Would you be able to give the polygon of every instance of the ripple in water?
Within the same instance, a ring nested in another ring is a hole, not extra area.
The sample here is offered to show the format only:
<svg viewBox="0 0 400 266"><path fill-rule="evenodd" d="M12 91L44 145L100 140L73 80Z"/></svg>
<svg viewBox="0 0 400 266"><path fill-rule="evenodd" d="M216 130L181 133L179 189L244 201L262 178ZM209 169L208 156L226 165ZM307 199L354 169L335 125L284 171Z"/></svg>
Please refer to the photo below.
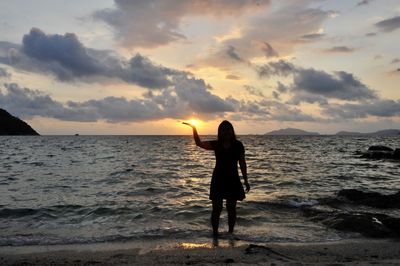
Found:
<svg viewBox="0 0 400 266"><path fill-rule="evenodd" d="M1 148L0 154L0 245L26 245L123 241L146 239L190 239L210 236L209 220L211 205L208 199L208 191L213 167L215 162L213 153L196 147L190 136L41 136L37 137L0 137ZM386 195L397 193L400 183L399 162L361 159L359 152L374 144L396 147L400 138L316 136L303 137L241 136L240 140L245 144L250 183L253 189L243 202L238 203L237 237L244 241L302 241L324 241L364 235L363 231L349 230L356 218L345 213L363 213L364 229L377 224L371 217L378 219L384 226L373 231L379 236L386 237L387 233L396 234L397 230L394 225L400 216L398 207L386 208L345 200L339 197L339 192L346 188ZM221 219L221 231L227 230L227 216L224 210Z"/></svg>

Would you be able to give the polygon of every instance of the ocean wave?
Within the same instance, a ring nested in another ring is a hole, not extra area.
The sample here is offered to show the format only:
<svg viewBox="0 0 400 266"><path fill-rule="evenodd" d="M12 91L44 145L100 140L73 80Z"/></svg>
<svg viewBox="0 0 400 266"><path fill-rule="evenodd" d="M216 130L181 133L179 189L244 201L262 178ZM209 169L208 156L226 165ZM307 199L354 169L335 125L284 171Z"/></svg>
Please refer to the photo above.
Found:
<svg viewBox="0 0 400 266"><path fill-rule="evenodd" d="M73 215L85 217L87 218L90 217L94 218L103 216L107 217L108 216L128 214L134 213L138 210L132 208L124 207L116 207L118 208L110 207L94 206L90 207L78 205L58 205L54 206L40 208L14 208L16 209L8 208L4 208L0 209L0 218L24 218L29 216L35 218L44 218L55 219L62 218L66 216L73 216Z"/></svg>
<svg viewBox="0 0 400 266"><path fill-rule="evenodd" d="M38 234L18 234L10 236L0 236L0 246L23 246L46 245L58 245L81 244L89 244L111 242L125 242L139 240L141 241L146 240L169 239L189 239L209 237L211 232L202 230L190 229L186 229L184 230L176 228L167 228L150 229L123 234L113 234L98 236L62 236Z"/></svg>

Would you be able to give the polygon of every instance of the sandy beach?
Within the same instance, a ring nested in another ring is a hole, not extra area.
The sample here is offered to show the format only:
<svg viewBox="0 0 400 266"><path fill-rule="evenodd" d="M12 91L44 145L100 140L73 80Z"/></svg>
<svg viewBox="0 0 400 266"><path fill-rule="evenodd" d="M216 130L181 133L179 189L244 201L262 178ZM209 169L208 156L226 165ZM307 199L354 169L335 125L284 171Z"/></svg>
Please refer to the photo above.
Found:
<svg viewBox="0 0 400 266"><path fill-rule="evenodd" d="M157 246L152 247L144 245L140 248L138 244L124 243L120 245L116 244L109 244L105 246L88 245L74 246L55 246L28 248L22 247L3 247L0 251L0 265L7 265L223 265L227 264L238 265L359 265L400 265L400 246L398 241L390 240L349 240L345 241L324 243L287 243L253 244L245 244L235 247L224 246L214 247L210 244L202 243L181 242L169 247Z"/></svg>

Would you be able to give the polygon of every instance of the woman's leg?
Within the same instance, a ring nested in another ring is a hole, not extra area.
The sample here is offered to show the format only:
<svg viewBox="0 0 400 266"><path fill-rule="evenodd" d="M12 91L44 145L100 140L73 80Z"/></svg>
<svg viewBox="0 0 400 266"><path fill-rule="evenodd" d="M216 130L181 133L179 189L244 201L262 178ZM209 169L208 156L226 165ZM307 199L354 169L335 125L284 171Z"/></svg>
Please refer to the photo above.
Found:
<svg viewBox="0 0 400 266"><path fill-rule="evenodd" d="M229 232L232 233L233 233L235 224L236 222L236 206L237 200L231 200L227 199L226 202L226 206L228 213L228 218Z"/></svg>
<svg viewBox="0 0 400 266"><path fill-rule="evenodd" d="M223 204L223 200L221 199L213 199L212 202L212 209L211 222L214 236L218 236L218 231L220 215L222 210Z"/></svg>

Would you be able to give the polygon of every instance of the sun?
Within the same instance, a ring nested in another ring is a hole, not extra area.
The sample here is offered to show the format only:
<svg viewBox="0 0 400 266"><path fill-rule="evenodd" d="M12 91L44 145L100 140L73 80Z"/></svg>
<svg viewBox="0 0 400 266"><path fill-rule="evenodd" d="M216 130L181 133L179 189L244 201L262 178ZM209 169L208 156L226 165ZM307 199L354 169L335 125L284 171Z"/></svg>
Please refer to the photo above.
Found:
<svg viewBox="0 0 400 266"><path fill-rule="evenodd" d="M191 119L190 118L189 123L197 127L200 125L200 121L196 119Z"/></svg>

